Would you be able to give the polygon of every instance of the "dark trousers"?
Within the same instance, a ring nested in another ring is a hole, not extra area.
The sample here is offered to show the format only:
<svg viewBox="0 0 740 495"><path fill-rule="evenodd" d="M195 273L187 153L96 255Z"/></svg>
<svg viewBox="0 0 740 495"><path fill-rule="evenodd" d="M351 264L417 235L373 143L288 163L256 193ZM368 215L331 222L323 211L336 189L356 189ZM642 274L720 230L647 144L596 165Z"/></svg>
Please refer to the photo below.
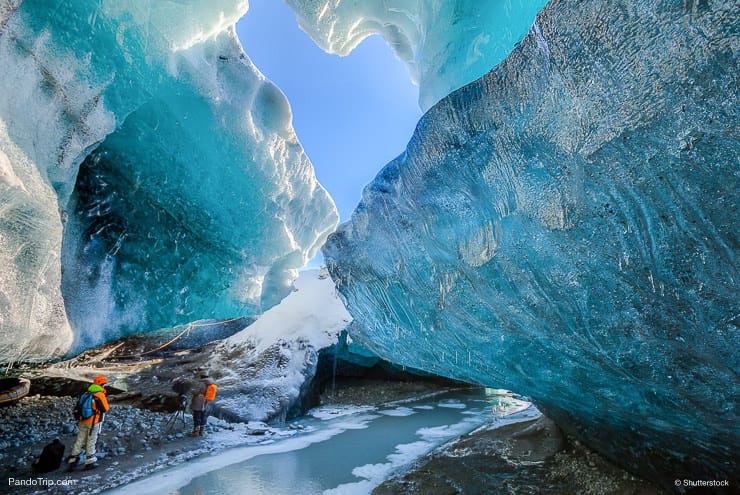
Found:
<svg viewBox="0 0 740 495"><path fill-rule="evenodd" d="M202 411L192 411L193 415L194 428L203 427L205 427L207 419L205 410L200 410Z"/></svg>

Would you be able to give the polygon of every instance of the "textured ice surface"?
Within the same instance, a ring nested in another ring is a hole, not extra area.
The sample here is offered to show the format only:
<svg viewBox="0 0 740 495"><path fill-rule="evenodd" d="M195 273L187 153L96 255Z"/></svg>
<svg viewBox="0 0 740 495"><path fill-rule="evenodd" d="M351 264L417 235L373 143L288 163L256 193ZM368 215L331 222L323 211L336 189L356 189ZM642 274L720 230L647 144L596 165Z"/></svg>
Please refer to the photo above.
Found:
<svg viewBox="0 0 740 495"><path fill-rule="evenodd" d="M0 262L0 360L44 357L69 348L73 332L77 349L133 331L146 331L203 318L227 318L258 313L280 301L299 268L313 256L338 219L332 200L318 183L292 129L290 108L282 93L250 64L233 33L233 25L247 10L246 0L157 1L111 0L60 3L43 0L0 0Z"/></svg>
<svg viewBox="0 0 740 495"><path fill-rule="evenodd" d="M479 78L504 58L529 29L536 13L546 4L545 0L286 0L297 14L301 26L319 46L331 53L346 55L366 37L377 34L383 37L401 61L408 66L412 79L420 85L420 106L424 111L452 91Z"/></svg>
<svg viewBox="0 0 740 495"><path fill-rule="evenodd" d="M20 360L28 356L43 356L65 351L71 343L72 335L67 321L60 290L61 278L60 251L62 228L53 191L29 157L11 141L4 122L0 119L0 357Z"/></svg>
<svg viewBox="0 0 740 495"><path fill-rule="evenodd" d="M553 1L541 12L530 33L505 61L481 79L443 99L424 116L405 153L386 166L366 190L351 220L330 237L323 254L357 324L353 339L391 361L453 377L512 390L533 397L538 405L590 444L616 461L673 485L674 478L732 479L737 475L738 317L737 219L738 163L738 2L610 1Z"/></svg>

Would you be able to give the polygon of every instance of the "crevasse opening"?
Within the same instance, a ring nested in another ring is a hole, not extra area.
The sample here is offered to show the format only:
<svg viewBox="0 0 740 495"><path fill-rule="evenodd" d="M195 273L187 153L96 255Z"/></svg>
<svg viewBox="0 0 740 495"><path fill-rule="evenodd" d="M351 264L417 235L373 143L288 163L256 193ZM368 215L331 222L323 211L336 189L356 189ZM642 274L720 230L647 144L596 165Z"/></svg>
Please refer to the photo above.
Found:
<svg viewBox="0 0 740 495"><path fill-rule="evenodd" d="M294 12L285 3L266 0L251 1L249 10L235 28L247 55L259 70L285 94L291 106L293 127L322 185L328 190L335 202L342 221L346 221L360 199L362 188L373 179L382 166L403 152L421 115L417 102L419 89L410 79L408 69L396 56L385 40L376 35L367 39L348 55L341 57L324 51L300 28Z"/></svg>

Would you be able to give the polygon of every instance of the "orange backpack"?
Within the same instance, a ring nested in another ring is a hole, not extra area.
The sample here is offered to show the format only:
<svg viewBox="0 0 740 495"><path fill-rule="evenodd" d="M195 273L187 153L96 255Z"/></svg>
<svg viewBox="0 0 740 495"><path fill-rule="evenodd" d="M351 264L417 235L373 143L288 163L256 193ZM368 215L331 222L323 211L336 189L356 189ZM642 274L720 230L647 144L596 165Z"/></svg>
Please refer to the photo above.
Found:
<svg viewBox="0 0 740 495"><path fill-rule="evenodd" d="M204 395L204 399L207 401L211 401L215 400L218 387L216 384L209 384L206 386L206 390Z"/></svg>

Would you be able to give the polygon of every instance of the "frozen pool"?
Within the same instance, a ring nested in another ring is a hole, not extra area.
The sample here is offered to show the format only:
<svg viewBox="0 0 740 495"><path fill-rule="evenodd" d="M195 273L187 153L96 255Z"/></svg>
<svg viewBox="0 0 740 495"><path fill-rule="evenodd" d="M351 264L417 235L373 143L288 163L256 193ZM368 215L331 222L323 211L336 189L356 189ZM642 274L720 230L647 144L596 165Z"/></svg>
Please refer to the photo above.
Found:
<svg viewBox="0 0 740 495"><path fill-rule="evenodd" d="M540 415L534 408L503 391L488 388L449 392L391 404L386 407L359 407L353 406L323 407L312 410L306 417L291 424L292 436L266 439L262 444L232 449L169 469L121 488L113 493L205 495L210 494L226 495L339 494L366 494L394 473L436 447L493 419L503 423Z"/></svg>

